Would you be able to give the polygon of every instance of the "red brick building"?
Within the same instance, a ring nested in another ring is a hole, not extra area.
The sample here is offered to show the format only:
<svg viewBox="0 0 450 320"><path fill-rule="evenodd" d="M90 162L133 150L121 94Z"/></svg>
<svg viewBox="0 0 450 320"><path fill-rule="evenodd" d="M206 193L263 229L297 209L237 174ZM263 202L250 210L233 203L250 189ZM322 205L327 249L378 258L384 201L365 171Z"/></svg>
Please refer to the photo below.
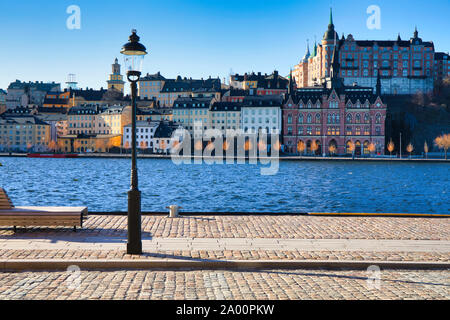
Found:
<svg viewBox="0 0 450 320"><path fill-rule="evenodd" d="M396 40L359 40L350 35L339 37L335 29L331 12L328 27L320 43L315 44L311 54L308 47L305 55L292 71L298 87L306 87L322 83L325 78L329 77L333 50L336 45L339 51L340 73L345 85L356 83L361 86L376 88L377 74L380 73L383 94L413 94L418 92L429 93L433 91L434 81L438 76L435 71L445 64L442 58L446 55L440 54L435 57L435 47L433 41L423 41L419 36L419 32L416 28L411 38L403 40L399 34ZM435 58L441 59L442 63L435 65ZM447 68L443 73L449 73Z"/></svg>
<svg viewBox="0 0 450 320"><path fill-rule="evenodd" d="M372 87L346 86L340 75L340 65L337 58L338 52L335 46L331 63L330 75L321 86L304 87L294 90L291 82L282 108L283 134L283 150L290 154L331 154L330 149L335 154L352 154L350 146L354 144L354 154L359 155L367 155L371 152L369 147L372 143L377 154L384 154L385 148L385 123L387 106L381 99L381 79L378 75L375 93ZM315 152L313 145L318 146Z"/></svg>

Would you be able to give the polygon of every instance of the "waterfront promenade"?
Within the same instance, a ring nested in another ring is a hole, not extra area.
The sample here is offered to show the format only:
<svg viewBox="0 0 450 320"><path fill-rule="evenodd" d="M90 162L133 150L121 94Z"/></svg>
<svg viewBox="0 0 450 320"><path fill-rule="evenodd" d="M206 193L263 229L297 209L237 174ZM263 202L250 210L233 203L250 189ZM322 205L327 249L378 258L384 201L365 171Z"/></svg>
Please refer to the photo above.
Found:
<svg viewBox="0 0 450 320"><path fill-rule="evenodd" d="M0 264L4 272L0 273L0 299L72 299L83 298L106 299L357 299L450 299L450 218L348 217L277 215L200 215L169 218L159 215L145 215L142 221L144 255L134 256L125 254L126 232L126 216L90 215L83 229L74 232L70 229L20 229L15 233L10 229L0 228ZM381 269L381 288L375 289L367 287L367 265L378 265ZM67 283L70 276L65 270L68 264L81 266L80 284L75 288L68 288Z"/></svg>

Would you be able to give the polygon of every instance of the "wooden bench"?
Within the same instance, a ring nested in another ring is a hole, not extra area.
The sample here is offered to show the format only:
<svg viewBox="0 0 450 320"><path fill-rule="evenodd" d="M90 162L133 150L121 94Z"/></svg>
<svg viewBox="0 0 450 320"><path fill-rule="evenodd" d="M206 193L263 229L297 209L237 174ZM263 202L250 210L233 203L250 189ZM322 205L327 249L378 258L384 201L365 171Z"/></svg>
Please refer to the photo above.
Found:
<svg viewBox="0 0 450 320"><path fill-rule="evenodd" d="M87 207L38 207L34 206L14 207L11 201L7 195L4 189L0 188L0 226L13 226L15 231L18 226L22 227L37 226L54 226L73 227L76 232L76 227L82 227L83 221L87 216L88 212Z"/></svg>

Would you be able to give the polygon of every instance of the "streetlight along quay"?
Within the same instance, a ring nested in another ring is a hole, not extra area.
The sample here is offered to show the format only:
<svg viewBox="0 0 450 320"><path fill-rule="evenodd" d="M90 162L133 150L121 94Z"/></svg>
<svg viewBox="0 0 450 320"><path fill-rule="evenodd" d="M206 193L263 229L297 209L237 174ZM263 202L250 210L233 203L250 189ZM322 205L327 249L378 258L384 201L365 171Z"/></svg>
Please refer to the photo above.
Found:
<svg viewBox="0 0 450 320"><path fill-rule="evenodd" d="M141 74L144 56L147 54L145 46L140 43L135 29L133 29L128 41L122 48L121 52L124 56L125 63L125 67L127 71L127 78L130 82L131 87L132 105L132 147L131 145L132 152L131 156L132 160L131 173L131 188L128 192L128 229L127 254L142 254L141 227L141 194L138 188L137 159L136 132L136 107L137 85Z"/></svg>

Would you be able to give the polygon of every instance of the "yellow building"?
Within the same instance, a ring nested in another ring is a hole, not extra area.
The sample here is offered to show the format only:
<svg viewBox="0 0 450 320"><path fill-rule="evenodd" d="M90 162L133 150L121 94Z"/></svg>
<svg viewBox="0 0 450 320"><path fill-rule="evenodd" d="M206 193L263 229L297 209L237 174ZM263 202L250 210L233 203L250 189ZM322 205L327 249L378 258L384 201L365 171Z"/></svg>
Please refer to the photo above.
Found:
<svg viewBox="0 0 450 320"><path fill-rule="evenodd" d="M107 82L108 86L108 90L113 89L118 91L122 93L124 92L124 85L123 76L121 75L120 68L120 64L118 64L118 60L116 57L114 65L113 63L112 66L112 74L110 74L109 79Z"/></svg>
<svg viewBox="0 0 450 320"><path fill-rule="evenodd" d="M25 151L32 149L36 151L42 151L47 150L48 145L50 142L51 129L49 124L41 120L37 117L33 115L15 115L13 116L6 116L0 117L0 149L4 149Z"/></svg>
<svg viewBox="0 0 450 320"><path fill-rule="evenodd" d="M121 146L121 135L107 134L106 135L100 134L80 134L76 135L70 135L64 136L59 138L58 143L58 150L62 152L107 152L112 148Z"/></svg>

